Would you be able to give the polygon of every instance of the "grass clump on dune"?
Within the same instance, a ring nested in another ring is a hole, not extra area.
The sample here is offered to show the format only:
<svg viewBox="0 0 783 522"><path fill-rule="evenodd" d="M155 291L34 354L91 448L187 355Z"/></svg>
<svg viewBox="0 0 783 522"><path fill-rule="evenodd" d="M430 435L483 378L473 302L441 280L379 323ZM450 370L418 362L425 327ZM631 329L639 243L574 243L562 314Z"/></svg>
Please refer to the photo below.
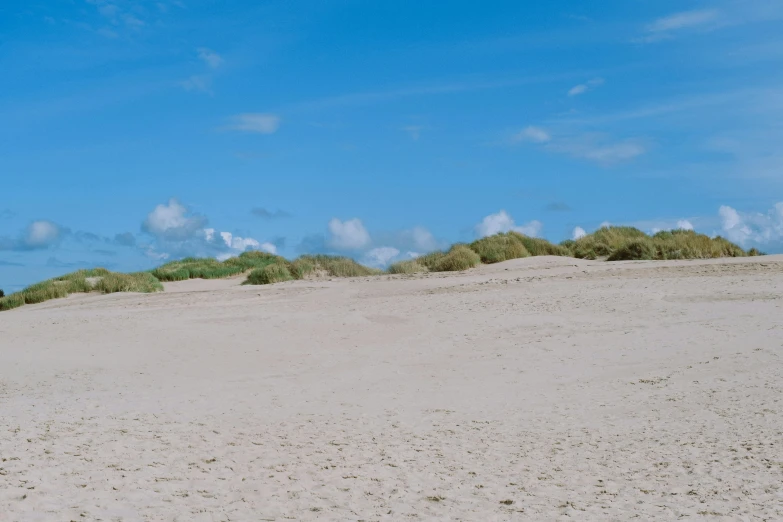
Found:
<svg viewBox="0 0 783 522"><path fill-rule="evenodd" d="M455 244L446 252L436 252L422 256L416 259L418 263L424 266L431 272L456 271L460 271L475 267L481 264L481 259L479 255L464 244Z"/></svg>
<svg viewBox="0 0 783 522"><path fill-rule="evenodd" d="M261 284L269 284L296 279L305 279L313 276L336 277L358 277L376 275L380 275L382 271L361 265L351 258L327 255L304 255L291 262L279 257L264 267L253 270L244 284L256 285Z"/></svg>
<svg viewBox="0 0 783 522"><path fill-rule="evenodd" d="M501 233L479 239L470 244L470 248L480 256L481 262L489 264L514 259L527 257L531 255L524 243L521 234L511 233Z"/></svg>
<svg viewBox="0 0 783 522"><path fill-rule="evenodd" d="M545 239L532 237L515 232L509 232L509 235L516 237L525 247L531 256L542 256L546 255L553 256L570 256L570 251L566 247L549 242Z"/></svg>
<svg viewBox="0 0 783 522"><path fill-rule="evenodd" d="M643 235L630 238L613 246L606 259L610 261L627 260L662 260L685 259L705 259L727 257L742 257L752 255L735 244L719 236L714 238L688 230L660 231L653 236Z"/></svg>
<svg viewBox="0 0 783 522"><path fill-rule="evenodd" d="M249 270L262 268L272 263L285 262L284 258L276 255L258 251L249 251L223 261L212 258L186 258L164 264L150 272L160 281L180 281L197 278L208 279L216 279L229 277L243 273Z"/></svg>
<svg viewBox="0 0 783 522"><path fill-rule="evenodd" d="M11 294L0 299L0 311L13 309L28 304L35 304L54 299L63 298L75 293L99 292L103 293L126 292L153 292L163 290L162 284L150 273L140 273L128 274L114 273L102 268L95 269L81 270L32 285L18 292Z"/></svg>
<svg viewBox="0 0 783 522"><path fill-rule="evenodd" d="M249 275L247 279L243 284L250 285L274 284L275 283L293 280L294 278L286 264L280 263L273 263L261 268L254 269Z"/></svg>
<svg viewBox="0 0 783 522"><path fill-rule="evenodd" d="M603 227L593 233L569 243L571 255L578 258L593 259L612 255L616 250L632 240L649 238L649 236L640 230L633 227L615 226Z"/></svg>
<svg viewBox="0 0 783 522"><path fill-rule="evenodd" d="M388 271L391 274L407 274L424 273L429 272L429 269L418 261L418 259L409 259L411 260L400 261L389 266Z"/></svg>
<svg viewBox="0 0 783 522"><path fill-rule="evenodd" d="M297 264L299 270L311 266L308 272L318 272L323 271L328 275L334 277L358 277L376 275L380 275L382 271L364 266L358 263L353 259L346 257L326 255L309 255L302 256L292 263Z"/></svg>

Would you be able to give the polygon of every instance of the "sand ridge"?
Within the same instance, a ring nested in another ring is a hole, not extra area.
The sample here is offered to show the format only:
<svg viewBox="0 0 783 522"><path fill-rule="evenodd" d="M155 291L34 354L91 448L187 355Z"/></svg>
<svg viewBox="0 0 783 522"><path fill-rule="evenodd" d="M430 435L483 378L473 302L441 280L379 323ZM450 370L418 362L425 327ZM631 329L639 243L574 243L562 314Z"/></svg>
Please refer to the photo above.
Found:
<svg viewBox="0 0 783 522"><path fill-rule="evenodd" d="M783 255L731 260L610 263L546 257L515 260L461 273L302 281L262 287L241 286L239 280L169 282L163 294L90 295L48 302L0 313L0 520L580 520L675 519L770 520L783 519Z"/></svg>

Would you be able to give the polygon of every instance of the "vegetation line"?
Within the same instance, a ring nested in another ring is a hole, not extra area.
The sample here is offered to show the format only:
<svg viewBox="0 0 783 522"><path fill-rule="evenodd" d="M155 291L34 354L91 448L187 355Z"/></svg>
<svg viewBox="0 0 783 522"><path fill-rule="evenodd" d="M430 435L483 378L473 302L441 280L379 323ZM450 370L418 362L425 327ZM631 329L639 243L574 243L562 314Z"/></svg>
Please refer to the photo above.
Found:
<svg viewBox="0 0 783 522"><path fill-rule="evenodd" d="M446 251L435 252L391 265L386 273L403 274L467 270L483 263L488 264L519 258L546 255L567 256L585 259L631 260L702 259L764 255L755 248L747 251L721 237L712 238L692 231L676 230L659 232L651 236L633 227L604 227L575 241L569 240L558 244L512 232L498 234L480 239L470 244L456 244ZM187 280L196 278L215 279L237 276L249 272L243 284L258 285L318 277L354 277L380 275L383 271L366 267L347 257L323 255L305 255L291 261L279 256L253 250L221 262L213 258L187 258L167 263L150 271L126 274L111 272L102 268L82 270L35 284L18 292L5 296L0 293L0 311L63 297L75 293L154 292L163 290L162 282Z"/></svg>

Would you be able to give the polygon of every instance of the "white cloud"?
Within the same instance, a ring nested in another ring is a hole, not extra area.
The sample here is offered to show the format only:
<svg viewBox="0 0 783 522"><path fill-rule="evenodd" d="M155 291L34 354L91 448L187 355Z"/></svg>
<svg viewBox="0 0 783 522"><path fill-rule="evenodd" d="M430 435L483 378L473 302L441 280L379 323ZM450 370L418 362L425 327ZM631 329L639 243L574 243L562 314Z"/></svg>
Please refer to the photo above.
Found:
<svg viewBox="0 0 783 522"><path fill-rule="evenodd" d="M693 225L690 221L686 220L678 220L677 223L676 228L682 230L688 230L692 231L694 230L694 226Z"/></svg>
<svg viewBox="0 0 783 522"><path fill-rule="evenodd" d="M44 220L39 220L31 223L27 228L22 239L22 247L28 249L42 249L47 248L59 240L63 232L61 228L53 222Z"/></svg>
<svg viewBox="0 0 783 522"><path fill-rule="evenodd" d="M611 223L607 221L603 221L599 226L598 228L607 228L612 226L612 224Z"/></svg>
<svg viewBox="0 0 783 522"><path fill-rule="evenodd" d="M365 253L363 257L363 263L369 266L379 268L383 268L389 265L392 260L398 256L399 256L400 252L397 248L385 246L387 247L377 247Z"/></svg>
<svg viewBox="0 0 783 522"><path fill-rule="evenodd" d="M586 231L582 228L578 226L573 229L572 235L572 239L575 240L579 239L587 235Z"/></svg>
<svg viewBox="0 0 783 522"><path fill-rule="evenodd" d="M142 225L142 230L152 235L163 239L172 240L186 240L202 233L203 226L207 223L204 217L196 215L190 215L186 207L179 203L176 199L172 198L167 205L163 204L157 205L153 211L149 213Z"/></svg>
<svg viewBox="0 0 783 522"><path fill-rule="evenodd" d="M551 135L545 130L539 127L529 126L524 129L512 137L512 142L522 142L545 143L551 141Z"/></svg>
<svg viewBox="0 0 783 522"><path fill-rule="evenodd" d="M202 47L197 49L198 57L207 64L210 68L218 68L222 64L224 60L218 53L207 48Z"/></svg>
<svg viewBox="0 0 783 522"><path fill-rule="evenodd" d="M497 213L486 216L475 228L476 234L480 237L484 237L503 232L515 231L528 236L537 237L540 233L542 229L542 224L535 220L523 225L517 226L512 218L504 209Z"/></svg>
<svg viewBox="0 0 783 522"><path fill-rule="evenodd" d="M593 88L604 84L604 80L601 78L595 78L583 84L577 85L571 88L568 92L568 96L573 97L584 93Z"/></svg>
<svg viewBox="0 0 783 522"><path fill-rule="evenodd" d="M334 218L329 221L328 227L330 234L327 244L332 248L339 250L359 250L364 248L370 244L370 236L360 219L356 218L344 221Z"/></svg>
<svg viewBox="0 0 783 522"><path fill-rule="evenodd" d="M719 212L722 228L722 233L726 238L743 246L755 245L766 245L783 242L783 202L779 202L769 211L765 214L759 213L743 213L729 206L721 206Z"/></svg>
<svg viewBox="0 0 783 522"><path fill-rule="evenodd" d="M272 134L276 132L280 125L280 119L277 115L260 113L246 113L237 115L232 118L232 123L226 126L224 129L265 134Z"/></svg>

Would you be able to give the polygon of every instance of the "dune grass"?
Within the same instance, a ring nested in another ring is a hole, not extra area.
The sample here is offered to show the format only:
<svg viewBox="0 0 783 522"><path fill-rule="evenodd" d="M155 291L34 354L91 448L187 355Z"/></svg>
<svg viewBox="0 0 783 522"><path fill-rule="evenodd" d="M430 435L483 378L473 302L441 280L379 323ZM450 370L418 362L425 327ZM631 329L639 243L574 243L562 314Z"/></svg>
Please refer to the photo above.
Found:
<svg viewBox="0 0 783 522"><path fill-rule="evenodd" d="M571 255L578 258L593 259L604 257L609 261L630 260L704 259L726 257L738 257L761 254L757 250L747 252L737 245L719 236L714 238L688 230L661 231L651 236L633 227L603 227L595 232L577 240L564 242L560 245L569 250Z"/></svg>
<svg viewBox="0 0 783 522"><path fill-rule="evenodd" d="M422 264L416 259L409 259L411 260L400 261L389 266L388 273L393 274L412 274L429 272L428 268Z"/></svg>
<svg viewBox="0 0 783 522"><path fill-rule="evenodd" d="M470 248L480 256L481 262L489 264L500 262L512 259L528 257L531 255L521 239L521 235L514 233L501 233L494 235L482 238L470 244Z"/></svg>
<svg viewBox="0 0 783 522"><path fill-rule="evenodd" d="M483 263L489 264L524 257L545 255L568 256L587 259L605 258L610 261L635 260L698 259L765 255L754 248L747 251L722 237L711 237L691 231L682 230L662 231L651 236L633 227L604 227L577 240L569 240L557 245L543 239L530 237L514 232L502 233L480 239L470 244L455 244L449 250L433 252L416 258L392 264L385 273L408 274L467 270ZM250 272L243 284L255 285L275 283L312 277L360 277L380 275L383 271L361 265L351 258L327 255L305 255L290 261L280 256L252 250L222 261L211 258L187 258L167 263L150 271L126 274L111 272L102 268L81 270L32 285L18 292L0 297L0 311L68 296L74 293L155 292L164 289L160 281L178 281L196 278L211 279L229 277Z"/></svg>
<svg viewBox="0 0 783 522"><path fill-rule="evenodd" d="M163 290L161 283L152 274L144 272L127 274L115 273L102 268L81 270L34 284L18 292L0 298L0 311L8 310L28 304L34 304L53 299L63 298L74 293L98 292L103 293L126 292L142 292L147 293Z"/></svg>
<svg viewBox="0 0 783 522"><path fill-rule="evenodd" d="M481 264L481 257L467 245L463 244L455 244L447 251L439 251L428 254L415 259L416 262L425 267L432 272L455 271L460 271L475 267Z"/></svg>
<svg viewBox="0 0 783 522"><path fill-rule="evenodd" d="M223 261L212 258L188 258L170 262L154 269L150 272L160 281L179 281L197 278L206 279L216 279L229 277L243 273L249 270L259 269L276 262L285 262L285 259L279 256L258 251L249 251Z"/></svg>
<svg viewBox="0 0 783 522"><path fill-rule="evenodd" d="M359 277L383 274L382 271L364 266L347 257L324 255L304 255L290 262L282 258L279 258L267 266L253 270L243 284L254 285L267 284L298 279L305 279L313 276L336 277Z"/></svg>
<svg viewBox="0 0 783 522"><path fill-rule="evenodd" d="M243 284L250 285L255 285L272 284L292 280L294 279L294 277L286 264L282 263L273 263L261 268L254 269L249 275L247 279Z"/></svg>

